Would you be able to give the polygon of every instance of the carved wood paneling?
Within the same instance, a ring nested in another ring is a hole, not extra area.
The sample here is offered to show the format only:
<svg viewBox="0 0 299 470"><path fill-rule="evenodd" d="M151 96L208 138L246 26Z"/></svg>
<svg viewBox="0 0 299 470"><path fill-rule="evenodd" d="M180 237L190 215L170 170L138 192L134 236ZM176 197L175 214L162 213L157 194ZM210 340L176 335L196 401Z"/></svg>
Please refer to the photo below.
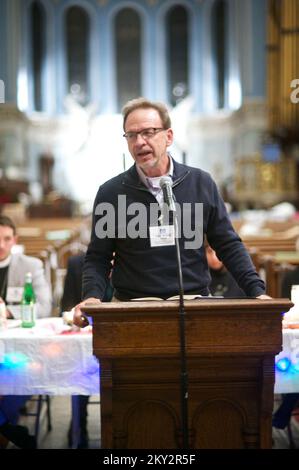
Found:
<svg viewBox="0 0 299 470"><path fill-rule="evenodd" d="M189 392L188 409L188 430L190 448L271 448L271 425L274 383L274 357L282 348L281 313L289 309L292 303L285 299L261 301L255 300L204 299L200 301L186 301L186 337ZM107 448L182 448L179 334L178 302L147 302L121 302L86 308L86 313L93 315L93 349L100 362L101 370L101 415L102 447Z"/></svg>

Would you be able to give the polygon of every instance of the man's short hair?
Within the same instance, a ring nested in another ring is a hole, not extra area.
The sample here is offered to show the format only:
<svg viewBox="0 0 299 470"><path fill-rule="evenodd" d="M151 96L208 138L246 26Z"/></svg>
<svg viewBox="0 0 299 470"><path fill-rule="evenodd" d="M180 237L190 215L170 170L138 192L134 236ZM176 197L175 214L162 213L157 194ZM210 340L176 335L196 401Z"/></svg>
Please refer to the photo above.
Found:
<svg viewBox="0 0 299 470"><path fill-rule="evenodd" d="M133 99L127 102L122 109L123 119L123 128L125 131L125 125L127 118L129 114L137 109L154 109L158 112L161 119L163 128L168 130L171 126L171 120L168 111L167 107L162 103L158 102L154 102L142 97L138 97L140 98Z"/></svg>
<svg viewBox="0 0 299 470"><path fill-rule="evenodd" d="M16 227L14 223L9 217L2 215L0 215L0 226L5 226L9 227L13 230L13 234L16 235Z"/></svg>

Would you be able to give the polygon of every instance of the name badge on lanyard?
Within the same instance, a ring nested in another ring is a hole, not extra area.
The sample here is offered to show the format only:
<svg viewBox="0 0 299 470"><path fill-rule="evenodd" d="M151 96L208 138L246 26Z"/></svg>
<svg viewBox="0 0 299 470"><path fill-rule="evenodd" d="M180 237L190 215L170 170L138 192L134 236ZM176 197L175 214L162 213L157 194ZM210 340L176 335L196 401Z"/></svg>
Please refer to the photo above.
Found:
<svg viewBox="0 0 299 470"><path fill-rule="evenodd" d="M159 226L151 226L149 227L150 237L150 246L152 247L163 246L171 246L175 245L175 237L174 226L172 225L163 225Z"/></svg>

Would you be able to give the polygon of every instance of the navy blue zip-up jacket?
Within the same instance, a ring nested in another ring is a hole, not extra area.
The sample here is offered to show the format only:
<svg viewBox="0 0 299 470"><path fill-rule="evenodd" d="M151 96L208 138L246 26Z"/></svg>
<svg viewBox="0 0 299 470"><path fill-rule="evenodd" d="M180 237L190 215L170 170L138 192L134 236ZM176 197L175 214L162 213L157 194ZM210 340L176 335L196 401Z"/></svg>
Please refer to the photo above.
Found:
<svg viewBox="0 0 299 470"><path fill-rule="evenodd" d="M83 299L93 297L102 299L104 294L111 265L111 261L115 252L112 280L116 297L123 301L138 297L157 296L165 299L178 293L177 264L175 246L150 247L148 225L146 238L136 238L124 237L124 221L119 219L118 196L126 196L126 204L122 216L131 203L142 203L149 218L150 204L158 202L140 180L134 164L129 170L109 180L99 188L94 204L91 240L86 254L83 272ZM209 243L240 286L250 298L265 293L265 285L256 272L250 257L241 240L232 227L223 201L214 182L208 173L173 161L174 166L173 179L173 192L178 204L192 203L192 214L194 219L194 203L203 203L203 225L198 227L207 237ZM186 240L182 229L182 235L179 240L180 246L184 287L185 294L208 294L208 287L211 281L203 244L195 249L185 249ZM105 216L108 224L107 212L99 209L101 207L115 208L116 233L106 227L101 218ZM99 238L96 233L100 226L110 232L110 236ZM136 215L127 215L126 222L132 220ZM196 229L193 220L192 229Z"/></svg>

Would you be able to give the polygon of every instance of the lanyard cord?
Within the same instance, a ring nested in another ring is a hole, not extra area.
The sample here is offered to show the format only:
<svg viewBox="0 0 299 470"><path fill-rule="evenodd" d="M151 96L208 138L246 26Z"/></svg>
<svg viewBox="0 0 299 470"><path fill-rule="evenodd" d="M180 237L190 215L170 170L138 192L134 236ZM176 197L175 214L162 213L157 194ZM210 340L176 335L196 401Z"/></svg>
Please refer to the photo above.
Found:
<svg viewBox="0 0 299 470"><path fill-rule="evenodd" d="M8 281L8 266L4 275L4 276L0 290L0 297L5 301L6 294Z"/></svg>

